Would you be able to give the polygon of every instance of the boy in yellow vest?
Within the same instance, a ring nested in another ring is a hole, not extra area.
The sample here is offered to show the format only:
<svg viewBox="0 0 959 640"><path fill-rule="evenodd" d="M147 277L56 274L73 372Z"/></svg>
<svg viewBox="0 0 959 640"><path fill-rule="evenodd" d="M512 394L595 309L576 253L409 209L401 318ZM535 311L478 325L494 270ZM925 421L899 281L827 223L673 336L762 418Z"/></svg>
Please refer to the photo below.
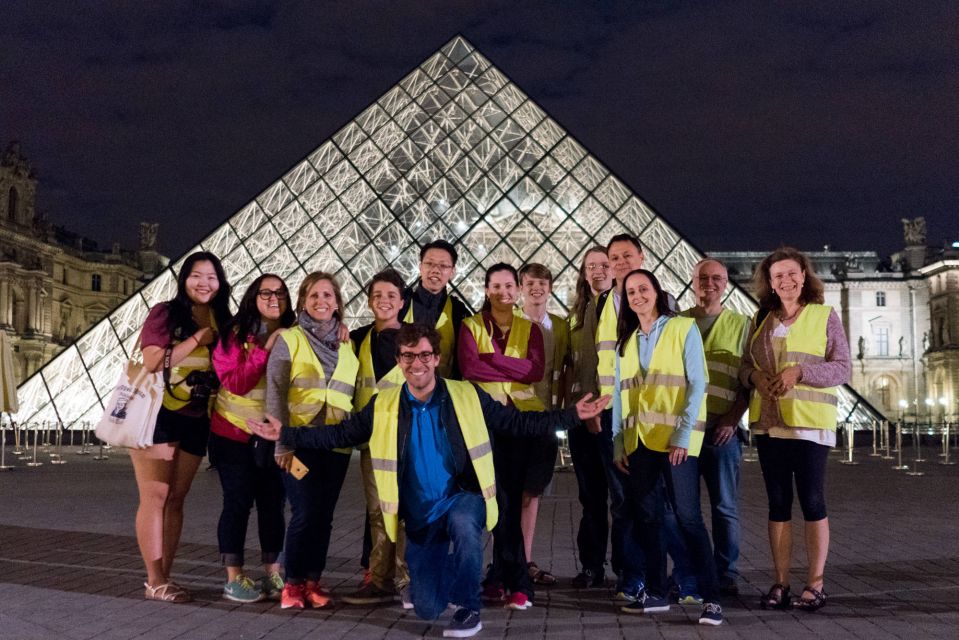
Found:
<svg viewBox="0 0 959 640"><path fill-rule="evenodd" d="M466 638L480 631L480 574L483 556L483 528L492 529L498 517L490 428L517 436L536 437L598 415L610 400L606 397L593 401L586 395L573 409L547 412L522 412L499 403L473 384L443 379L436 372L440 362L440 336L434 328L417 324L402 326L397 335L397 360L405 379L404 385L379 392L362 411L330 429L290 429L269 415L266 422L249 421L249 426L263 438L280 441L298 449L355 446L368 441L387 534L394 540L402 517L407 535L406 558L410 571L412 603L419 618L436 619L451 603L456 608L443 637Z"/></svg>

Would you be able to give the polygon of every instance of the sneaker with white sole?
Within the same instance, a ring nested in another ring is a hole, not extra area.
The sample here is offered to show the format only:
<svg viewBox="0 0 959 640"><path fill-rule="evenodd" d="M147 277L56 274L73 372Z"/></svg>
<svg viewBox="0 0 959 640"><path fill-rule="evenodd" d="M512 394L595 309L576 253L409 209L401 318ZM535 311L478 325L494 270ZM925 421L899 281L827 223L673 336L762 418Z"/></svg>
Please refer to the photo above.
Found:
<svg viewBox="0 0 959 640"><path fill-rule="evenodd" d="M261 601L264 597L264 594L254 581L245 575L239 574L237 578L225 584L223 590L223 598L234 602L243 603L253 603Z"/></svg>
<svg viewBox="0 0 959 640"><path fill-rule="evenodd" d="M378 587L373 582L369 582L361 587L355 592L342 597L343 602L353 605L367 605L393 603L394 599L394 593Z"/></svg>
<svg viewBox="0 0 959 640"><path fill-rule="evenodd" d="M264 598L270 600L279 601L285 584L284 581L278 572L273 572L262 577L258 581L260 590L264 594Z"/></svg>
<svg viewBox="0 0 959 640"><path fill-rule="evenodd" d="M667 598L663 597L653 597L644 591L636 601L627 605L621 607L620 610L626 613L635 614L663 613L668 612L670 608L670 604Z"/></svg>
<svg viewBox="0 0 959 640"><path fill-rule="evenodd" d="M705 625L716 626L721 625L723 621L722 607L717 603L708 602L703 605L703 609L700 617L699 618L699 624Z"/></svg>
<svg viewBox="0 0 959 640"><path fill-rule="evenodd" d="M482 625L479 612L460 606L455 610L451 619L447 627L443 632L443 637L462 638L471 637L477 633L482 629Z"/></svg>

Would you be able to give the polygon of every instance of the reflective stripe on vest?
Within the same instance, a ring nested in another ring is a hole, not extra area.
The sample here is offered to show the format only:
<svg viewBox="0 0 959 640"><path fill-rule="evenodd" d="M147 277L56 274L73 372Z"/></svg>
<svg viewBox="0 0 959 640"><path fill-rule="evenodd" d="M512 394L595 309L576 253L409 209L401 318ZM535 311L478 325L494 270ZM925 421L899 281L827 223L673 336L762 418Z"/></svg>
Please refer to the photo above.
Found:
<svg viewBox="0 0 959 640"><path fill-rule="evenodd" d="M435 326L440 336L440 362L437 368L438 375L445 378L451 374L453 357L455 349L455 338L451 297L448 293L446 300ZM408 323L414 323L413 303L411 299L409 307L403 322Z"/></svg>
<svg viewBox="0 0 959 640"><path fill-rule="evenodd" d="M302 327L297 326L282 333L280 337L286 344L290 354L290 384L288 394L291 427L308 426L321 410L326 408L325 424L337 424L352 412L354 387L359 364L349 342L340 343L337 364L328 383L322 366L312 347L306 334ZM351 449L334 449L339 452L349 453Z"/></svg>
<svg viewBox="0 0 959 640"><path fill-rule="evenodd" d="M262 420L265 412L266 378L264 371L254 388L244 395L238 395L231 392L221 385L218 390L215 403L215 411L234 426L246 433L252 433L246 424L246 420ZM247 357L254 343L245 342L242 347L247 354L243 357Z"/></svg>
<svg viewBox="0 0 959 640"><path fill-rule="evenodd" d="M616 293L611 291L607 297L598 321L595 339L598 359L597 369L599 392L600 396L609 395L613 393L615 385L615 372L617 329L617 315L613 297Z"/></svg>
<svg viewBox="0 0 959 640"><path fill-rule="evenodd" d="M402 387L394 387L380 392L375 402L372 435L369 442L373 472L386 532L391 541L395 541L398 527L399 501L397 448L398 434L398 419ZM459 426L480 486L486 509L486 526L491 532L498 520L495 478L492 450L478 395L471 383L459 381L444 380L451 399Z"/></svg>
<svg viewBox="0 0 959 640"><path fill-rule="evenodd" d="M724 415L731 409L736 397L736 393L739 388L738 373L744 349L744 338L750 319L746 316L728 309L723 309L715 321L704 341L704 347L709 383L707 387L707 413L711 415ZM689 310L680 314L685 317L692 317Z"/></svg>
<svg viewBox="0 0 959 640"><path fill-rule="evenodd" d="M532 385L516 382L478 382L479 386L492 396L496 400L504 405L508 404L507 399L511 399L515 407L522 411L540 411L544 409L543 401L538 398ZM527 351L532 325L530 321L514 314L505 349L503 354L511 358L523 359L527 358ZM477 345L478 353L494 353L492 338L486 326L482 312L464 320L464 324L470 331Z"/></svg>
<svg viewBox="0 0 959 640"><path fill-rule="evenodd" d="M358 351L359 366L354 399L354 411L359 412L368 404L373 395L382 390L401 385L406 381L399 367L395 366L378 381L376 380L371 347L371 338L373 331L372 327L360 344Z"/></svg>
<svg viewBox="0 0 959 640"><path fill-rule="evenodd" d="M642 376L636 332L627 341L620 362L621 383L620 388L622 407L624 447L628 456L638 448L640 440L649 450L667 452L677 422L684 413L687 381L684 359L684 344L694 320L675 316L666 322L655 345L646 375ZM704 396L689 442L688 455L698 457L703 442L706 414L706 404Z"/></svg>
<svg viewBox="0 0 959 640"><path fill-rule="evenodd" d="M212 371L211 350L210 346L203 346L197 345L184 359L171 367L170 384L165 386L162 407L172 411L177 411L188 405L192 387L183 382L191 371ZM217 326L212 311L210 317L210 328L217 332ZM171 396L167 386L172 387L178 397ZM183 341L173 342L174 347Z"/></svg>
<svg viewBox="0 0 959 640"><path fill-rule="evenodd" d="M835 430L838 416L837 403L837 387L817 388L800 383L778 400L779 409L784 424L791 427ZM778 372L793 365L825 362L827 339L827 323L833 307L826 305L808 304L789 328L785 338L785 361L779 364ZM752 425L760 419L762 401L757 391L753 390L750 397L749 420ZM768 314L754 331L750 341L751 349L766 322L772 314Z"/></svg>

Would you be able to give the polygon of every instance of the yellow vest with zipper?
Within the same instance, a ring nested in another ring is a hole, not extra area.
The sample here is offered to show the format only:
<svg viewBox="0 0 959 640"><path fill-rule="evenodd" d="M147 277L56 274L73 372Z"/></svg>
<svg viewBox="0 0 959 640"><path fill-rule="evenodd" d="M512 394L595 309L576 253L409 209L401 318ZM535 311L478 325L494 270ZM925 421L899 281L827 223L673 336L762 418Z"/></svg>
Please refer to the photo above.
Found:
<svg viewBox="0 0 959 640"><path fill-rule="evenodd" d="M406 381L399 367L395 366L378 381L376 379L371 347L371 338L373 331L372 327L359 345L358 352L359 367L354 398L354 411L359 412L366 406L375 394L385 389L401 385Z"/></svg>
<svg viewBox="0 0 959 640"><path fill-rule="evenodd" d="M809 363L816 364L826 362L827 326L832 307L827 305L808 304L789 328L785 338L785 361L779 363L778 371L765 373L774 375L787 367ZM837 403L838 395L836 387L818 388L799 383L777 401L784 425L791 427L835 430L838 416ZM751 424L758 421L761 413L761 397L754 388L750 396L749 419ZM768 314L754 330L750 342L750 349L760 334L761 330L772 314Z"/></svg>
<svg viewBox="0 0 959 640"><path fill-rule="evenodd" d="M627 341L620 362L620 389L622 406L624 450L628 456L638 448L640 440L650 450L663 452L668 451L671 437L678 421L684 413L687 384L687 379L684 361L684 344L690 329L696 323L691 318L673 317L664 325L656 344L645 376L641 372L636 332ZM703 441L706 415L706 403L704 395L689 442L688 455L699 456Z"/></svg>
<svg viewBox="0 0 959 640"><path fill-rule="evenodd" d="M448 293L445 303L436 323L435 328L440 336L440 362L437 368L437 374L444 378L451 375L456 337L454 331L452 304L452 296ZM412 299L403 321L405 323L415 323Z"/></svg>
<svg viewBox="0 0 959 640"><path fill-rule="evenodd" d="M203 346L197 345L185 358L176 364L171 366L169 385L165 385L162 406L171 411L177 411L185 407L190 403L189 399L192 388L184 382L191 371L213 371L210 346ZM210 328L217 331L215 320L211 310L210 317ZM173 342L174 347L184 341ZM170 388L174 390L175 396L170 393Z"/></svg>
<svg viewBox="0 0 959 640"><path fill-rule="evenodd" d="M511 400L516 408L522 411L540 411L545 409L542 401L537 397L532 385L518 382L478 382L479 386L496 400L504 405L508 404L507 399ZM503 355L525 360L532 326L530 321L514 314L506 346ZM469 330L477 344L478 354L494 353L492 338L486 327L482 312L462 321Z"/></svg>
<svg viewBox="0 0 959 640"><path fill-rule="evenodd" d="M726 414L733 407L739 387L738 374L744 347L744 338L750 321L749 317L724 308L714 322L704 341L704 348L709 382L707 388L707 414L721 416ZM686 310L679 315L692 318L691 310Z"/></svg>
<svg viewBox="0 0 959 640"><path fill-rule="evenodd" d="M606 299L598 321L595 340L598 360L597 368L599 392L600 396L612 395L615 385L615 372L617 329L618 320L613 297L616 293L611 290Z"/></svg>
<svg viewBox="0 0 959 640"><path fill-rule="evenodd" d="M244 395L237 395L227 390L225 386L220 386L217 393L214 410L234 426L248 434L252 433L246 424L247 420L261 421L265 413L266 379L265 373L260 378L254 388ZM248 358L249 351L254 347L253 343L245 342L242 347Z"/></svg>
<svg viewBox="0 0 959 640"><path fill-rule="evenodd" d="M369 444L372 461L373 472L386 532L390 540L396 541L399 508L398 463L398 420L401 396L403 386L383 390L377 396L374 409L373 430ZM486 509L486 526L491 532L498 520L498 511L492 449L479 398L474 387L468 382L445 380L461 432L480 486ZM437 384L444 383L437 379Z"/></svg>
<svg viewBox="0 0 959 640"><path fill-rule="evenodd" d="M354 389L359 364L349 342L339 344L337 364L328 383L319 359L316 355L303 328L297 326L282 333L280 337L286 344L289 351L291 364L288 397L291 427L306 427L325 408L325 424L337 424L352 412ZM351 449L333 449L342 453L350 453Z"/></svg>

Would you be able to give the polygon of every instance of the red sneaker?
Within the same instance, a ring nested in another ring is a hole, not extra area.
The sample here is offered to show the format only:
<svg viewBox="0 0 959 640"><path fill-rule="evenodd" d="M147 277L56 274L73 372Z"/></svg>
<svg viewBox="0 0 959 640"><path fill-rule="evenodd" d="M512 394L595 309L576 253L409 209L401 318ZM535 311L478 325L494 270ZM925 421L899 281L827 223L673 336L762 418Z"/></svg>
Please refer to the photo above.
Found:
<svg viewBox="0 0 959 640"><path fill-rule="evenodd" d="M515 592L510 595L508 602L505 606L505 608L516 610L525 610L533 606L533 604L525 593L521 592Z"/></svg>
<svg viewBox="0 0 959 640"><path fill-rule="evenodd" d="M484 586L481 596L482 601L489 604L495 604L504 602L506 599L504 590L501 586L494 584L488 584Z"/></svg>
<svg viewBox="0 0 959 640"><path fill-rule="evenodd" d="M330 604L332 600L331 594L315 581L307 581L305 587L305 600L312 608L322 608Z"/></svg>
<svg viewBox="0 0 959 640"><path fill-rule="evenodd" d="M305 586L302 584L293 584L287 583L284 587L281 594L281 609L288 609L293 608L300 609L305 609Z"/></svg>

